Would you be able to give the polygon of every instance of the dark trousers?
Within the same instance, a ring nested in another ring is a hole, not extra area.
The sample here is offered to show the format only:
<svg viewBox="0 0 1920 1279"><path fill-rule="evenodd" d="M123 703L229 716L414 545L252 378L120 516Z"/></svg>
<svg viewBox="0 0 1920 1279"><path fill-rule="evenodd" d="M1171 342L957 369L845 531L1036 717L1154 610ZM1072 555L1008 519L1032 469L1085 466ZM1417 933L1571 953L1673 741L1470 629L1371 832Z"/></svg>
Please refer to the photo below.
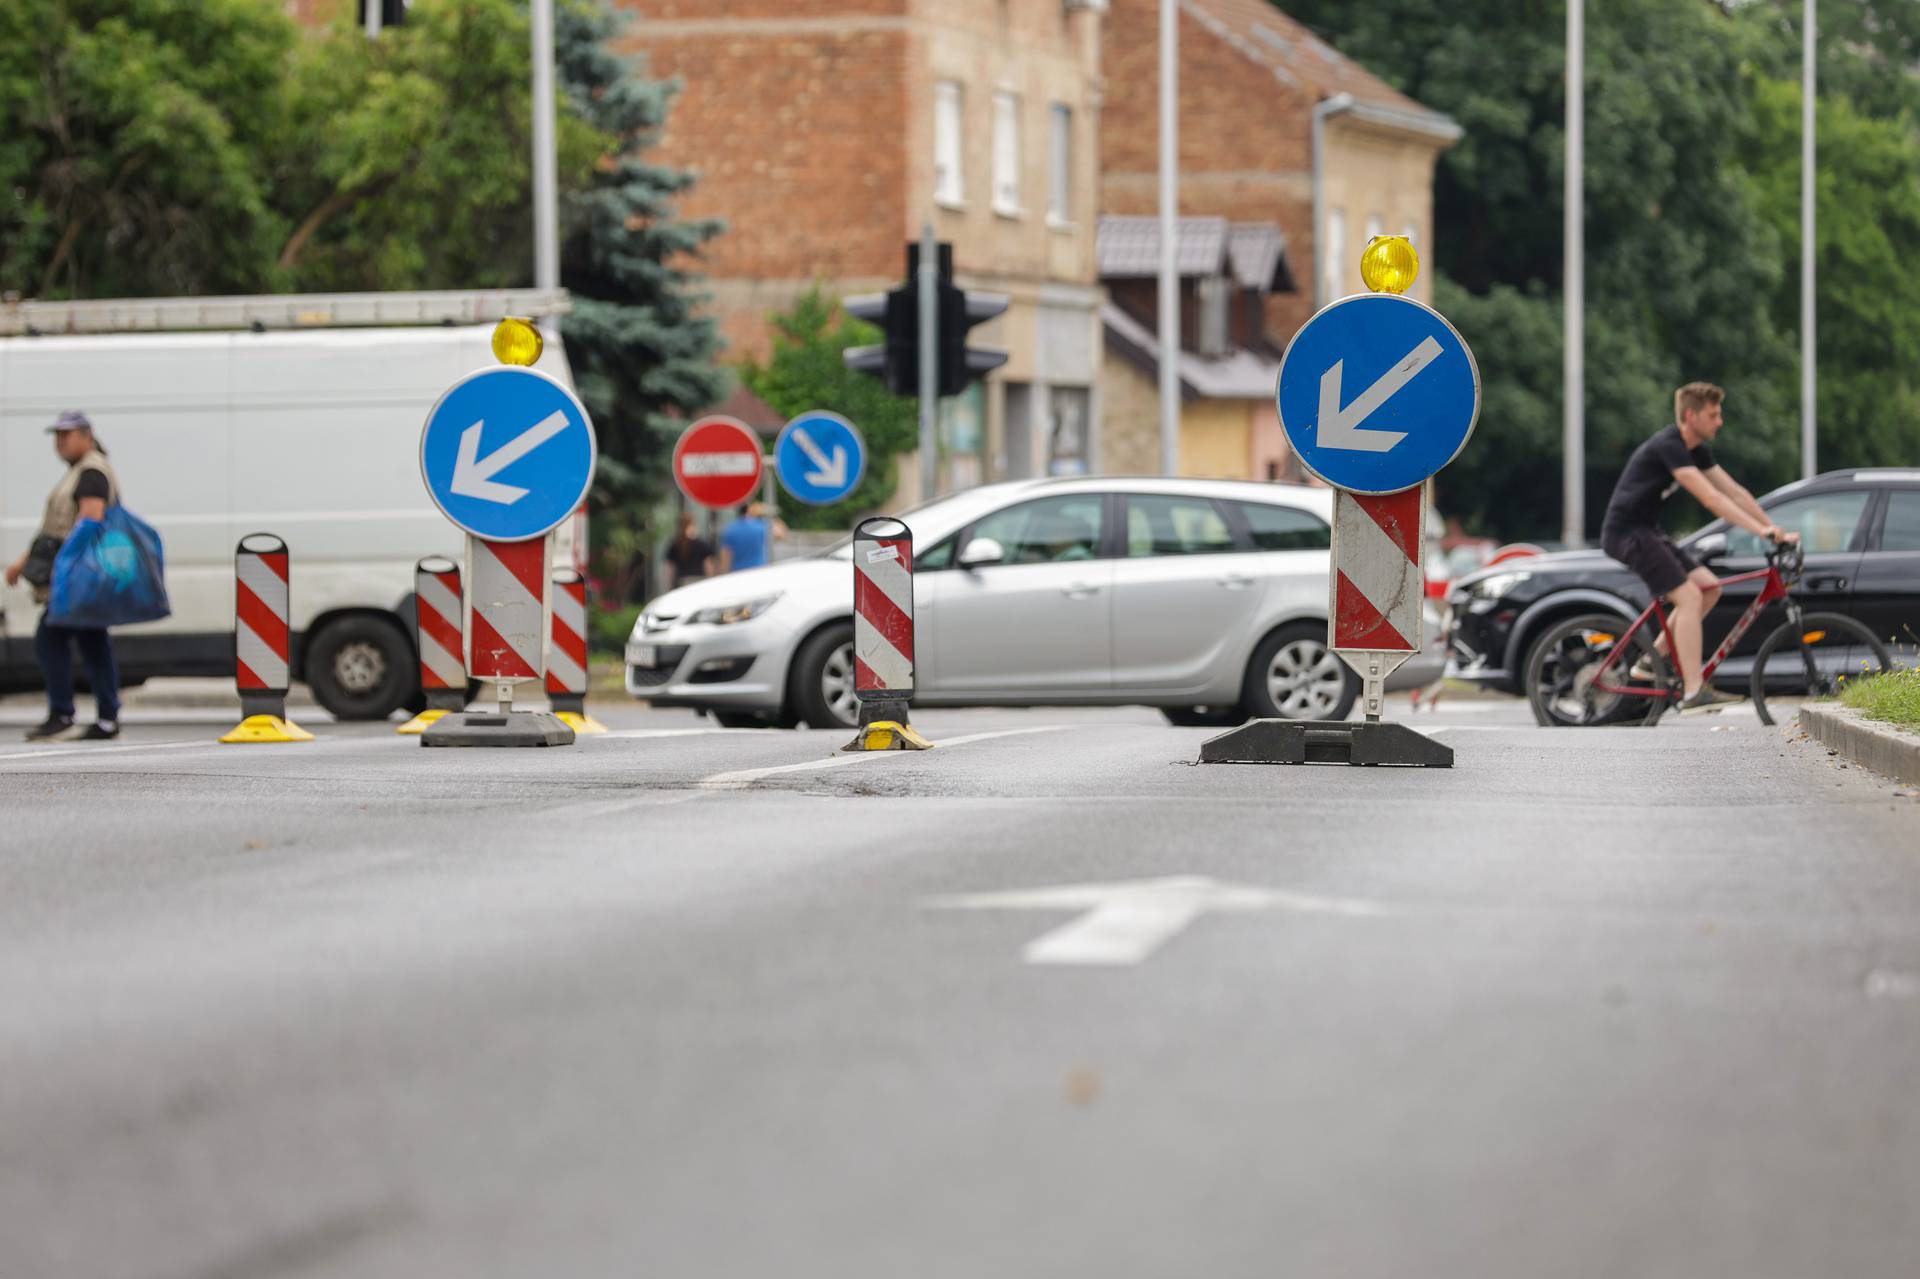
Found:
<svg viewBox="0 0 1920 1279"><path fill-rule="evenodd" d="M102 628L74 628L49 624L43 611L35 636L36 656L45 680L50 715L72 718L75 710L72 647L77 644L95 697L99 720L117 721L120 708L118 672L108 631Z"/></svg>

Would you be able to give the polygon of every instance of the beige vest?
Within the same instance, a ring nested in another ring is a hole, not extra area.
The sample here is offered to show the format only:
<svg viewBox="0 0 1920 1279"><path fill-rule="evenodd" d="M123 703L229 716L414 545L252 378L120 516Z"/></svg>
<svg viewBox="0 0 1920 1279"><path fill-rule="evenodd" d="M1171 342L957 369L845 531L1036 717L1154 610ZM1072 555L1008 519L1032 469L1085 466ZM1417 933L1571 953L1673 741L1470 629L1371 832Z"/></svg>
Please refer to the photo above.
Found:
<svg viewBox="0 0 1920 1279"><path fill-rule="evenodd" d="M84 471L94 468L104 473L109 485L109 506L119 501L120 491L116 476L104 453L95 448L73 464L54 488L47 501L39 534L64 540L79 520L79 506L75 494ZM36 587L33 592L36 602L45 603L49 594L49 587Z"/></svg>

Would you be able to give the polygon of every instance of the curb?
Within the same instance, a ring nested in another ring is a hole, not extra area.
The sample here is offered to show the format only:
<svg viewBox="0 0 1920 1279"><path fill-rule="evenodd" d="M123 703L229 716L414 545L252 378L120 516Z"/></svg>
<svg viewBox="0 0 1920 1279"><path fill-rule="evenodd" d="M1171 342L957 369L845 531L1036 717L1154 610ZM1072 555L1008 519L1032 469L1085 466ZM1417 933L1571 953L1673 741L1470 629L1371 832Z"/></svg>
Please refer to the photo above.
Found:
<svg viewBox="0 0 1920 1279"><path fill-rule="evenodd" d="M1850 709L1836 706L1802 706L1798 713L1798 723L1811 737L1836 750L1856 764L1905 783L1920 785L1920 737L1883 723L1869 719Z"/></svg>

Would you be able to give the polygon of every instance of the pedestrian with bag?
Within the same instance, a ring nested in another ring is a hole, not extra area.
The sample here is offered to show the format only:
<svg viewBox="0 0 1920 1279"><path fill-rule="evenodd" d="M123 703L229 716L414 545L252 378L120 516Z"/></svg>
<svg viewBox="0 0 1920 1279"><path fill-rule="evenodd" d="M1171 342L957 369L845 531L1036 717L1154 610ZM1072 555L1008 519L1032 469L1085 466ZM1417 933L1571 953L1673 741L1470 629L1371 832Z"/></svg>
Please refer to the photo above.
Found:
<svg viewBox="0 0 1920 1279"><path fill-rule="evenodd" d="M40 527L26 554L4 570L8 586L26 578L36 602L46 606L35 634L35 652L46 683L48 719L25 734L28 740L111 740L119 735L119 678L108 625L167 615L157 536L119 507L119 481L84 412L67 411L47 431L54 436L55 451L68 468L48 498ZM97 721L83 728L74 722L75 692L72 657L77 646L96 701ZM132 609L113 595L138 595L140 603ZM103 613L98 606L103 585L111 609Z"/></svg>

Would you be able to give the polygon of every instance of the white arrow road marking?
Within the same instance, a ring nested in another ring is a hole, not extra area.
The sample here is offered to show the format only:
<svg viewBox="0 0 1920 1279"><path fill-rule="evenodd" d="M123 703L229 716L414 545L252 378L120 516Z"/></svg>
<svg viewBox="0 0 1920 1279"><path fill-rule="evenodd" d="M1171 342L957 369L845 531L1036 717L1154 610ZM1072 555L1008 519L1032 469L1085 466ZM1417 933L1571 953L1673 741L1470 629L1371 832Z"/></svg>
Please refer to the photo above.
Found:
<svg viewBox="0 0 1920 1279"><path fill-rule="evenodd" d="M1359 900L1316 896L1221 882L1205 876L1185 875L1120 882L1079 884L1042 889L932 897L920 902L927 909L1083 910L1076 919L1035 939L1023 949L1023 958L1030 964L1101 966L1137 965L1205 912L1242 913L1279 909L1351 916L1379 916L1391 913L1388 908Z"/></svg>
<svg viewBox="0 0 1920 1279"><path fill-rule="evenodd" d="M1388 451L1405 438L1406 432L1362 429L1361 424L1443 352L1434 337L1428 336L1404 359L1391 368L1343 409L1340 404L1344 360L1336 361L1321 377L1316 444L1323 448L1380 453Z"/></svg>
<svg viewBox="0 0 1920 1279"><path fill-rule="evenodd" d="M836 444L830 459L804 429L795 428L792 437L796 445L807 457L816 469L805 473L803 477L807 482L829 488L840 488L846 484L848 469L848 457L844 446Z"/></svg>
<svg viewBox="0 0 1920 1279"><path fill-rule="evenodd" d="M475 423L462 433L450 489L455 494L510 506L526 495L529 490L495 481L493 476L543 443L563 432L569 424L564 413L556 411L482 459L478 455L484 420Z"/></svg>

